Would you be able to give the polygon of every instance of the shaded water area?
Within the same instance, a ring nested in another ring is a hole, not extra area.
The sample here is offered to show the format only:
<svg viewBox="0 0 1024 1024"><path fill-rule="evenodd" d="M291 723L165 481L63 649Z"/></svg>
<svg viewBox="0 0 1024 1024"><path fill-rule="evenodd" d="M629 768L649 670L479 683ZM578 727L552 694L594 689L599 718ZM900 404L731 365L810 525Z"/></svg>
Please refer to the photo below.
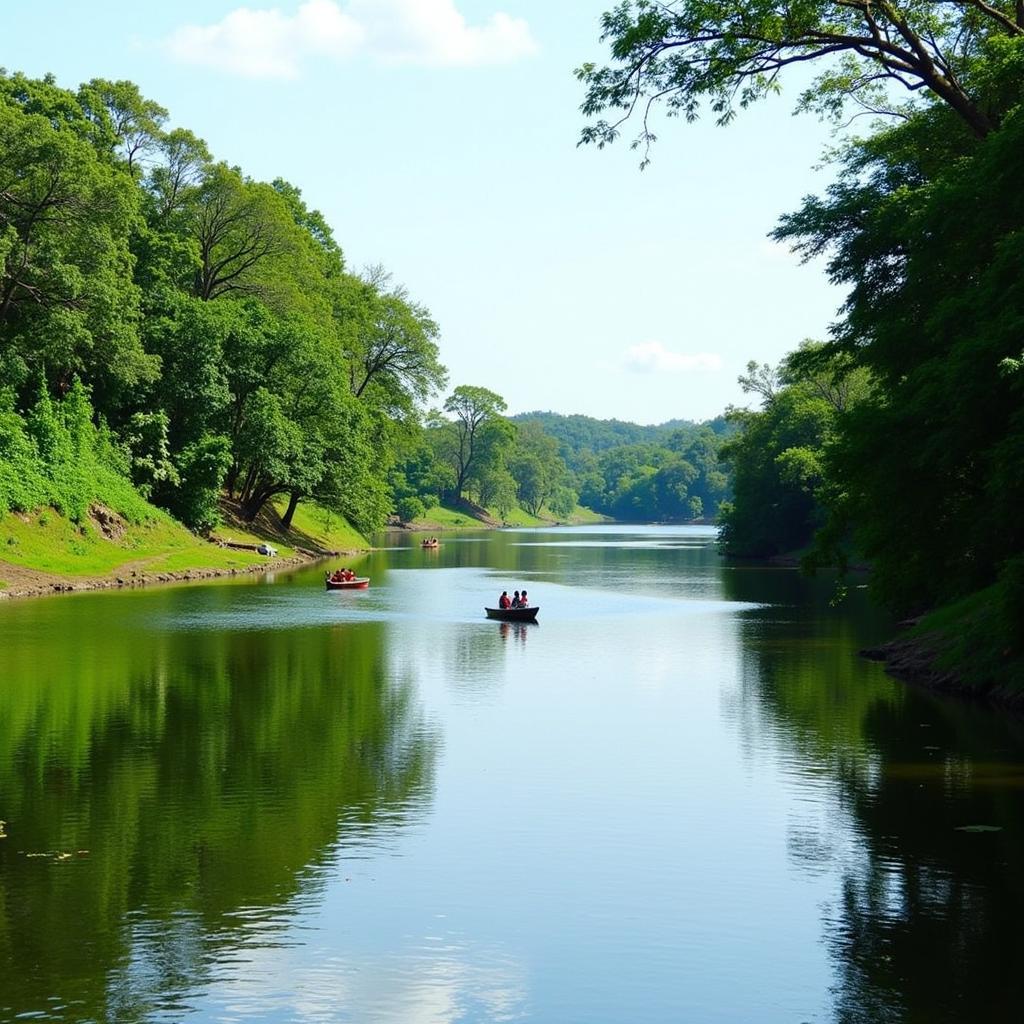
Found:
<svg viewBox="0 0 1024 1024"><path fill-rule="evenodd" d="M885 637L891 625L855 586L842 607L829 606L835 581L785 570L724 565L708 528L602 527L448 535L433 553L402 537L357 565L373 579L369 591L325 594L321 568L265 579L0 604L0 940L0 1020L127 1021L566 1022L921 1022L1020 1019L1024 897L1024 728L1016 719L905 689L855 652ZM538 626L487 622L482 605L524 584L541 608Z"/></svg>

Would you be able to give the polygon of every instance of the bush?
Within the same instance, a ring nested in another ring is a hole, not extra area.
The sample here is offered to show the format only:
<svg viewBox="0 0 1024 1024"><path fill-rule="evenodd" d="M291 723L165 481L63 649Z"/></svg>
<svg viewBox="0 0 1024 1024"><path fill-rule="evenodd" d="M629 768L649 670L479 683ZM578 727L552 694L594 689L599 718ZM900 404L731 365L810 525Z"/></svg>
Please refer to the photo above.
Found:
<svg viewBox="0 0 1024 1024"><path fill-rule="evenodd" d="M398 500L396 510L401 521L407 523L424 516L426 512L426 508L424 504L418 497L412 496L407 496Z"/></svg>
<svg viewBox="0 0 1024 1024"><path fill-rule="evenodd" d="M136 492L129 481L108 462L109 441L105 433L93 424L91 403L84 387L76 379L64 400L55 403L41 386L35 404L25 419L15 411L12 392L0 392L0 515L13 511L30 512L49 505L79 524L84 520L93 504L102 504L130 521L138 522L152 516L153 511Z"/></svg>

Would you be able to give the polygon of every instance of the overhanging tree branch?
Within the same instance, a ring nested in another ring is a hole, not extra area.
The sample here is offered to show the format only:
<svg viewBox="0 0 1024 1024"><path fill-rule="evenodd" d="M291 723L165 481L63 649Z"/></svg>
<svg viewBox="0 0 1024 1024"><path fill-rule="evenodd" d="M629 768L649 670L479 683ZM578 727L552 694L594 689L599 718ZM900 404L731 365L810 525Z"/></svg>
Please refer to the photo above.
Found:
<svg viewBox="0 0 1024 1024"><path fill-rule="evenodd" d="M606 67L586 63L576 73L587 89L581 110L591 118L615 109L621 115L585 126L580 141L603 145L617 138L622 125L642 109L641 130L633 145L654 140L648 117L658 104L693 119L705 101L725 124L736 111L776 88L780 71L795 64L850 58L839 73L826 73L805 95L803 104L838 115L845 100L857 101L866 90L876 89L875 95L859 105L885 113L893 104L878 101L878 71L914 95L927 92L953 109L976 137L983 137L998 126L998 116L973 90L970 72L981 48L991 36L1024 36L1024 0L1016 0L1017 21L1008 4L976 0L935 0L931 4L898 0L834 0L741 2L737 0L626 0L603 17L603 40L611 42L613 63Z"/></svg>

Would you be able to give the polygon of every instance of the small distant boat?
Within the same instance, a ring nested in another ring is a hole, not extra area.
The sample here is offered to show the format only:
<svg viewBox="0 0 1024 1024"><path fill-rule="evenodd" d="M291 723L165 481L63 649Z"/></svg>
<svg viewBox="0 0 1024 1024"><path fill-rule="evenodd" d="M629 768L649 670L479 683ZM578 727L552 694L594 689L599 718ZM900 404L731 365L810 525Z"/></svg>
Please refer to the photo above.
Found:
<svg viewBox="0 0 1024 1024"><path fill-rule="evenodd" d="M510 608L506 609L485 607L486 616L490 619L517 622L535 622L539 609L539 605L522 608Z"/></svg>
<svg viewBox="0 0 1024 1024"><path fill-rule="evenodd" d="M425 549L436 549L440 547L440 542L436 539L430 540L426 539L421 542L421 547Z"/></svg>
<svg viewBox="0 0 1024 1024"><path fill-rule="evenodd" d="M370 581L370 577L358 577L348 580L337 580L327 577L325 580L326 590L340 590L363 589L368 588Z"/></svg>

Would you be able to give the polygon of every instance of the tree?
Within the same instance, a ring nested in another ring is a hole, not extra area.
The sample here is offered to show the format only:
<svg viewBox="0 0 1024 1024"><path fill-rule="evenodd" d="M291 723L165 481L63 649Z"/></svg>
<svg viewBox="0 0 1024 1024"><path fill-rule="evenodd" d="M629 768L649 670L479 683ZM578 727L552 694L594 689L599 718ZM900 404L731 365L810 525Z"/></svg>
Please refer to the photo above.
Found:
<svg viewBox="0 0 1024 1024"><path fill-rule="evenodd" d="M195 279L194 292L201 299L210 300L230 292L259 292L260 282L256 272L265 268L264 264L288 253L294 245L293 233L294 223L286 203L271 186L246 181L239 172L222 163L210 167L196 193L194 211L191 218L191 231L199 248L200 266Z"/></svg>
<svg viewBox="0 0 1024 1024"><path fill-rule="evenodd" d="M375 271L366 281L346 271L342 250L323 214L307 205L299 188L280 178L267 185L212 157L205 143L186 128L165 129L168 113L130 82L94 79L71 93L49 77L34 79L0 70L0 452L0 499L6 506L36 498L81 512L95 495L120 494L118 507L140 509L139 492L199 530L215 524L223 489L251 519L270 502L287 498L282 519L288 526L301 499L312 496L367 531L381 525L396 499L447 488L455 473L435 460L414 470L421 405L446 382L437 347L439 328L427 310ZM474 427L475 470L482 468L491 426ZM84 430L82 416L95 410L97 426ZM123 482L130 473L135 493Z"/></svg>
<svg viewBox="0 0 1024 1024"><path fill-rule="evenodd" d="M138 198L131 177L101 160L93 146L76 132L54 126L46 116L26 111L6 101L0 91L0 376L23 388L31 375L42 370L47 380L66 390L75 374L83 376L103 403L115 401L127 389L152 378L157 367L140 346L137 326L139 295L130 274L129 234L137 216Z"/></svg>
<svg viewBox="0 0 1024 1024"><path fill-rule="evenodd" d="M764 403L770 403L777 395L781 382L780 378L781 372L779 368L772 367L768 364L760 364L752 360L747 363L747 373L738 377L738 382L745 394L758 394Z"/></svg>
<svg viewBox="0 0 1024 1024"><path fill-rule="evenodd" d="M242 303L230 302L231 316L222 346L223 371L230 397L222 419L223 431L230 440L233 462L226 481L229 494L236 495L246 518L251 519L276 495L287 494L299 497L313 493L328 470L327 452L341 421L345 386L330 351L329 338L313 323L299 316L279 317L252 298Z"/></svg>
<svg viewBox="0 0 1024 1024"><path fill-rule="evenodd" d="M820 343L805 341L776 368L764 365L738 379L745 392L761 395L762 410L732 410L731 417L741 432L721 446L719 455L732 465L734 497L722 512L721 544L727 553L744 557L766 557L807 547L827 520L836 497L828 465L830 452L842 431L846 415L870 395L869 373ZM831 561L845 559L849 530L837 531L829 556ZM759 386L765 380L771 381L771 389Z"/></svg>
<svg viewBox="0 0 1024 1024"><path fill-rule="evenodd" d="M826 352L870 373L873 387L866 398L843 416L841 432L827 454L825 471L833 490L827 542L852 530L873 567L872 586L893 608L906 613L950 601L995 583L1024 548L1024 527L1018 510L1024 506L1024 426L1019 385L1005 367L1019 354L1024 328L1024 296L1019 268L1024 260L1024 200L1014 183L1024 168L1024 112L1016 110L965 159L938 160L948 137L918 118L848 149L844 178L782 222L777 234L807 252L827 253L830 277L850 289L843 317Z"/></svg>
<svg viewBox="0 0 1024 1024"><path fill-rule="evenodd" d="M282 178L275 178L271 185L275 192L281 196L290 212L295 223L315 244L322 257L322 272L325 277L338 277L344 270L344 258L342 250L335 238L333 231L323 214L318 210L309 208L303 200L301 190Z"/></svg>
<svg viewBox="0 0 1024 1024"><path fill-rule="evenodd" d="M437 342L439 327L424 307L410 300L404 287L381 292L379 287L387 285L389 276L372 267L360 295L363 305L358 329L350 335L351 343L347 351L351 391L358 398L367 397L393 417L409 415L417 403L423 403L446 385L448 373L440 362Z"/></svg>
<svg viewBox="0 0 1024 1024"><path fill-rule="evenodd" d="M178 128L157 137L157 147L161 159L151 169L145 185L152 202L154 219L161 223L183 207L194 196L202 181L204 172L212 158L205 142L186 129Z"/></svg>
<svg viewBox="0 0 1024 1024"><path fill-rule="evenodd" d="M827 403L796 385L782 389L761 411L737 410L732 414L742 432L724 446L720 455L732 465L734 499L721 510L721 543L726 553L736 556L762 558L803 548L810 543L815 530L825 519L815 491L820 482L822 451L834 426L834 415Z"/></svg>
<svg viewBox="0 0 1024 1024"><path fill-rule="evenodd" d="M430 433L416 424L416 429L400 435L394 463L389 473L388 483L395 500L397 512L405 522L418 516L403 513L401 503L406 499L416 499L426 508L438 504L442 495L452 489L455 477L453 469L436 455L431 444Z"/></svg>
<svg viewBox="0 0 1024 1024"><path fill-rule="evenodd" d="M603 40L610 41L614 65L583 64L576 73L587 89L582 111L590 118L614 111L614 118L585 126L581 140L602 146L616 138L624 121L639 111L640 129L633 145L648 145L656 139L648 120L654 105L661 104L672 114L694 120L706 101L720 124L729 123L737 111L776 89L785 68L814 61L825 68L800 97L800 107L838 116L850 102L863 112L907 118L915 108L914 101L900 102L897 89L912 97L933 97L949 107L969 134L981 139L999 126L1004 112L998 99L1008 77L1019 76L1024 28L1024 5L1014 0L810 0L804 3L793 0L625 0L602 16Z"/></svg>
<svg viewBox="0 0 1024 1024"><path fill-rule="evenodd" d="M542 508L550 502L559 489L568 487L568 471L560 455L557 441L545 433L537 424L528 422L518 426L514 449L509 458L509 470L515 482L517 500L532 516L538 516Z"/></svg>
<svg viewBox="0 0 1024 1024"><path fill-rule="evenodd" d="M93 119L109 125L118 154L124 161L130 173L138 172L140 161L158 149L163 127L169 112L157 103L142 96L137 85L125 80L114 82L104 79L93 79L81 87L78 94L84 108Z"/></svg>
<svg viewBox="0 0 1024 1024"><path fill-rule="evenodd" d="M465 385L457 386L444 404L444 410L454 417L442 430L442 442L444 455L452 466L455 474L453 491L456 499L461 499L467 484L477 470L482 452L488 447L487 442L494 439L493 427L507 407L502 397L484 387Z"/></svg>

